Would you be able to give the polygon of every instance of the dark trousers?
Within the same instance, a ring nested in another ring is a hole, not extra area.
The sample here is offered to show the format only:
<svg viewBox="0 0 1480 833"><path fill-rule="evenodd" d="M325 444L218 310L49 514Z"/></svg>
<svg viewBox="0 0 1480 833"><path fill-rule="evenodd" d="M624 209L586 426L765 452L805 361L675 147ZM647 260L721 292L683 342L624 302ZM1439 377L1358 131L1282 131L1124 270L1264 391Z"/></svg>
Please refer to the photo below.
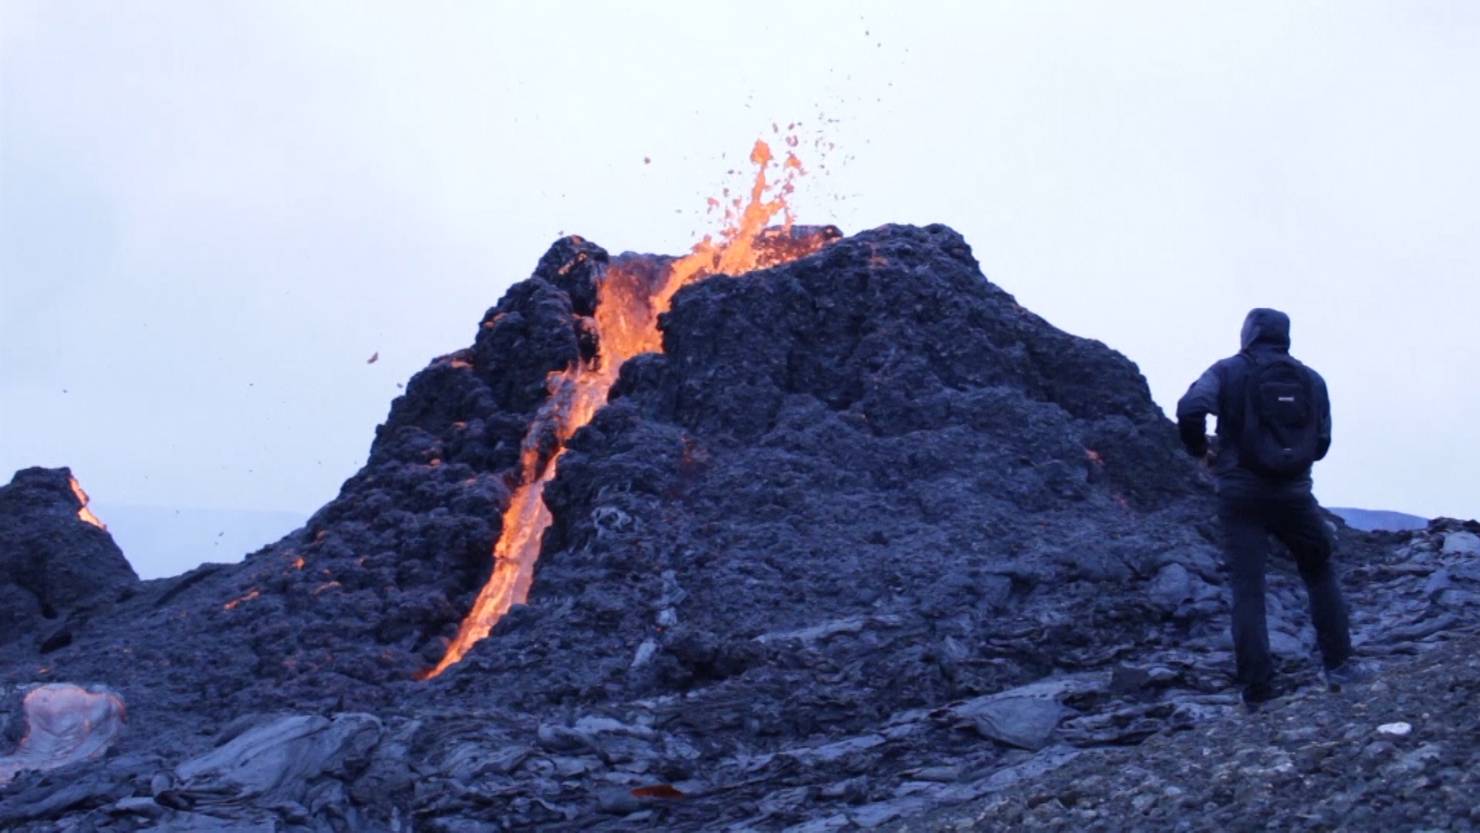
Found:
<svg viewBox="0 0 1480 833"><path fill-rule="evenodd" d="M1223 498L1220 503L1225 553L1233 595L1232 632L1239 682L1245 686L1268 685L1273 673L1266 622L1265 563L1271 534L1291 551L1306 588L1312 619L1325 666L1330 669L1345 663L1351 653L1348 615L1332 560L1333 541L1314 497L1309 494L1289 497L1253 498Z"/></svg>

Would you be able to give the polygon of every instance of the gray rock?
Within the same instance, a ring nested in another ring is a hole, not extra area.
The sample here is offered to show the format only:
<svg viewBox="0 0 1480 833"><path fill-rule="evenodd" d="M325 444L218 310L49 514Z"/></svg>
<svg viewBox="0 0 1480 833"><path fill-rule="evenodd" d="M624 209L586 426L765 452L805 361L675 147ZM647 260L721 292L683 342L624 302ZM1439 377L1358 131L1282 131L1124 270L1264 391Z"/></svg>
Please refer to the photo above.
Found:
<svg viewBox="0 0 1480 833"><path fill-rule="evenodd" d="M1122 665L1117 665L1111 672L1110 689L1115 692L1123 694L1137 691L1147 686L1151 681L1150 673L1145 669Z"/></svg>
<svg viewBox="0 0 1480 833"><path fill-rule="evenodd" d="M907 771L903 773L906 777L921 781L926 781L948 783L959 781L964 770L958 765L938 765L936 766L929 766Z"/></svg>
<svg viewBox="0 0 1480 833"><path fill-rule="evenodd" d="M1028 696L993 696L973 703L955 711L958 715L969 718L976 731L984 737L1015 747L1035 751L1046 746L1055 729L1070 711L1052 698Z"/></svg>
<svg viewBox="0 0 1480 833"><path fill-rule="evenodd" d="M546 750L558 752L578 751L595 748L594 732L548 723L540 725L537 730L539 745Z"/></svg>
<svg viewBox="0 0 1480 833"><path fill-rule="evenodd" d="M1271 629L1268 633L1271 652L1278 656L1288 658L1296 658L1304 656L1308 653L1307 648L1299 638L1282 630Z"/></svg>
<svg viewBox="0 0 1480 833"><path fill-rule="evenodd" d="M176 791L212 803L226 797L235 802L252 799L261 803L284 802L305 802L316 779L327 774L341 773L367 762L369 754L380 740L384 729L379 719L367 714L340 714L331 719L318 716L299 715L281 718L245 733L217 749L179 764L174 771L181 784Z"/></svg>
<svg viewBox="0 0 1480 833"><path fill-rule="evenodd" d="M58 783L43 782L32 787L6 793L0 800L0 824L0 829L6 829L25 821L57 817L77 807L92 807L116 801L128 795L132 790L128 783L105 777L94 777L69 779Z"/></svg>
<svg viewBox="0 0 1480 833"><path fill-rule="evenodd" d="M440 817L431 820L428 826L430 833L484 833L490 829L488 822L464 817Z"/></svg>
<svg viewBox="0 0 1480 833"><path fill-rule="evenodd" d="M909 803L899 802L881 802L868 805L849 814L853 822L863 829L871 830L899 817L913 806Z"/></svg>
<svg viewBox="0 0 1480 833"><path fill-rule="evenodd" d="M1480 594L1462 590L1451 589L1441 592L1436 601L1441 605L1454 608L1474 608L1480 604Z"/></svg>
<svg viewBox="0 0 1480 833"><path fill-rule="evenodd" d="M647 664L651 660L658 650L658 643L654 640L650 639L646 639L639 646L630 664L630 668L635 669L639 668Z"/></svg>
<svg viewBox="0 0 1480 833"><path fill-rule="evenodd" d="M1412 725L1407 722L1400 721L1379 725L1377 729L1378 734L1395 737L1400 737L1407 736L1412 730Z"/></svg>
<svg viewBox="0 0 1480 833"><path fill-rule="evenodd" d="M127 797L119 800L108 808L108 813L120 815L138 815L153 818L161 816L167 810L150 797Z"/></svg>
<svg viewBox="0 0 1480 833"><path fill-rule="evenodd" d="M868 735L848 738L817 746L790 749L778 754L792 758L811 766L836 763L886 743L887 739L881 735Z"/></svg>
<svg viewBox="0 0 1480 833"><path fill-rule="evenodd" d="M798 629L764 634L756 637L755 641L764 644L785 640L795 639L805 644L810 644L826 640L839 635L853 635L861 633L867 629L897 626L901 622L897 617L887 616L860 616L834 621L826 622Z"/></svg>
<svg viewBox="0 0 1480 833"><path fill-rule="evenodd" d="M1167 612L1174 612L1186 601L1192 599L1194 595L1189 572L1181 564L1173 562L1162 567L1156 575L1147 590L1147 595L1152 604Z"/></svg>
<svg viewBox="0 0 1480 833"><path fill-rule="evenodd" d="M633 795L629 789L619 788L607 788L597 793L597 807L600 812L613 815L625 815L636 812L642 809L642 801Z"/></svg>
<svg viewBox="0 0 1480 833"><path fill-rule="evenodd" d="M1449 532L1444 537L1443 554L1475 557L1480 556L1480 536L1467 531Z"/></svg>
<svg viewBox="0 0 1480 833"><path fill-rule="evenodd" d="M503 739L484 735L469 738L447 739L441 743L429 762L441 775L465 782L475 780L488 771L501 771L501 767L515 768L528 754L529 750L521 745L503 745Z"/></svg>
<svg viewBox="0 0 1480 833"><path fill-rule="evenodd" d="M649 739L656 737L656 732L648 726L622 722L612 718L593 715L586 715L576 720L572 728L577 731L591 735L610 734L631 736L636 738Z"/></svg>
<svg viewBox="0 0 1480 833"><path fill-rule="evenodd" d="M282 828L277 820L264 814L254 818L243 819L227 818L201 813L187 812L171 813L151 827L145 828L143 833L278 833Z"/></svg>
<svg viewBox="0 0 1480 833"><path fill-rule="evenodd" d="M1425 582L1423 589L1424 597L1431 600L1435 599L1452 586L1453 582L1452 575L1448 570L1440 569L1431 574Z"/></svg>

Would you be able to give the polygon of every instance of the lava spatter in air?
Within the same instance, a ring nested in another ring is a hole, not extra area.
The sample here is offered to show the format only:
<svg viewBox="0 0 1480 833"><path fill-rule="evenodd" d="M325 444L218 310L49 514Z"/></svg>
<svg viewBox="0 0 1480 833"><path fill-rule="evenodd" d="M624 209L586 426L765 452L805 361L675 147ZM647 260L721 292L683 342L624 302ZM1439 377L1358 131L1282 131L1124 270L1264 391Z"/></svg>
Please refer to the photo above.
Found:
<svg viewBox="0 0 1480 833"><path fill-rule="evenodd" d="M421 675L422 679L434 678L461 659L513 605L526 602L543 535L553 519L543 500L544 487L554 477L568 441L605 402L622 364L635 355L663 350L657 322L679 289L700 278L718 274L737 275L791 261L816 251L834 237L825 233L793 234L788 200L796 176L803 174L801 162L790 151L780 163L780 181L773 186L767 180L768 170L778 166L767 143L757 140L749 159L758 168L747 199L736 197L724 204L724 226L718 237L706 236L688 254L672 263L662 284L650 291L642 281L611 266L600 281L595 318L599 347L593 359L550 374L547 379L548 398L528 428L521 449L519 483L504 514L500 539L495 543L493 571L440 661ZM767 228L781 215L780 234Z"/></svg>

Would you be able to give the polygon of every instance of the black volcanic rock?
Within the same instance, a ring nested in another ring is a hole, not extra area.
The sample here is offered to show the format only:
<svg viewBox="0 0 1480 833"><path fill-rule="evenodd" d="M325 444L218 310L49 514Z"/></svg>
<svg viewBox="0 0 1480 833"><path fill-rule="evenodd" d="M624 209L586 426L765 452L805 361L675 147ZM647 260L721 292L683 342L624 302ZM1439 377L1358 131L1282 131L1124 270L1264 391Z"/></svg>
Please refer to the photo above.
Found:
<svg viewBox="0 0 1480 833"><path fill-rule="evenodd" d="M1163 615L1126 594L1149 584L1168 561L1186 560L1202 587L1217 581L1214 551L1200 530L1208 493L1134 365L1104 345L1057 331L984 278L961 237L947 228L886 226L836 242L811 257L737 278L718 277L683 289L661 322L665 351L628 362L606 408L573 440L545 497L556 519L545 541L529 609L511 616L448 677L452 687L491 690L520 685L503 668L549 667L536 696L561 699L614 691L682 691L741 676L756 700L817 689L817 678L838 672L789 657L782 634L826 622L871 619L922 639L893 653L864 640L843 663L869 663L882 679L910 679L908 688L855 679L868 708L807 718L855 724L872 714L982 691L1041 673L1061 659L1106 650ZM1054 648L1011 670L981 653L981 643L1043 615L1064 617ZM1075 608L1101 610L1106 621L1090 629L1072 621Z"/></svg>
<svg viewBox="0 0 1480 833"><path fill-rule="evenodd" d="M96 680L124 695L131 729L104 763L20 778L0 795L0 825L42 831L59 818L111 832L157 823L164 829L418 830L867 829L1043 781L1087 751L1237 718L1210 481L1186 456L1134 363L1102 344L1058 331L984 278L966 243L948 227L887 226L830 242L813 255L743 276L714 276L680 290L661 322L664 350L627 361L605 407L572 438L544 495L551 514L531 594L458 664L426 683L412 677L436 661L485 580L532 420L548 400L547 378L600 348L591 313L608 280L657 287L671 259L605 252L582 238L564 238L483 317L471 347L435 359L393 404L365 465L304 528L232 565L206 565L180 577L150 582L79 621L39 666L32 647L0 644L0 682ZM1479 526L1443 521L1418 534L1369 536L1337 529L1351 581L1356 642L1389 662L1473 629L1480 579L1467 548ZM1306 687L1314 681L1313 642L1292 566L1271 560L1269 621L1282 672ZM542 454L553 453L553 437L533 437Z"/></svg>
<svg viewBox="0 0 1480 833"><path fill-rule="evenodd" d="M70 640L69 618L127 594L140 581L107 530L83 520L79 513L86 507L68 468L50 469L35 467L17 471L9 485L0 488L0 645L36 636L43 651Z"/></svg>
<svg viewBox="0 0 1480 833"><path fill-rule="evenodd" d="M68 631L77 644L54 655L56 672L111 679L133 705L143 691L184 682L216 707L243 710L287 704L318 706L382 704L399 696L393 690L436 661L490 573L492 548L501 531L501 516L517 479L520 449L533 416L547 398L546 375L593 353L596 344L589 317L597 284L610 262L602 248L570 236L556 242L530 277L513 285L479 323L471 347L437 358L411 379L376 433L367 462L303 528L231 565L206 565L179 577L146 583L139 596L117 614L117 623L95 621Z"/></svg>

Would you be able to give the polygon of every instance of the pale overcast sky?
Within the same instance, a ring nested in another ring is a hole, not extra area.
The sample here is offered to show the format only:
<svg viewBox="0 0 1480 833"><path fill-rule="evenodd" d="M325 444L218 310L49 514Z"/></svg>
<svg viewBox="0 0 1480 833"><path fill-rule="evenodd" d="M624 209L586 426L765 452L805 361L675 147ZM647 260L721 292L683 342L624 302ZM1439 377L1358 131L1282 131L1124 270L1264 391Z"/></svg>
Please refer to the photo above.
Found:
<svg viewBox="0 0 1480 833"><path fill-rule="evenodd" d="M1293 316L1295 352L1326 375L1333 395L1336 445L1316 473L1323 502L1428 514L1480 515L1480 390L1473 370L1480 357L1480 4L1465 2L1318 2L706 3L2 2L0 41L0 468L72 465L106 522L109 503L311 512L360 466L397 386L434 356L470 343L480 317L562 231L580 233L612 250L684 251L707 225L702 208L771 123L801 122L810 174L795 197L799 219L859 230L888 222L944 222L964 233L989 277L1060 328L1103 340L1137 361L1166 408L1209 363L1236 350L1239 322L1252 305L1280 306Z"/></svg>

